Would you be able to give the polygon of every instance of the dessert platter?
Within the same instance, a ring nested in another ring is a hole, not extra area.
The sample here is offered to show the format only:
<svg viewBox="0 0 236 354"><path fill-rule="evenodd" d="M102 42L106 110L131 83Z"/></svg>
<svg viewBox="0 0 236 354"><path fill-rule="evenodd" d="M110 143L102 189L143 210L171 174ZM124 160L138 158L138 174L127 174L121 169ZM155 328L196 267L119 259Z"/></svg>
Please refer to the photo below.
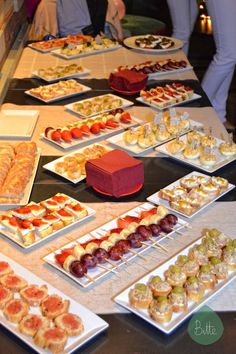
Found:
<svg viewBox="0 0 236 354"><path fill-rule="evenodd" d="M182 113L180 112L165 111L162 115L160 112L160 118L157 116L155 117L153 122L149 122L140 126L131 128L127 130L123 133L118 134L106 140L112 144L128 151L136 155L137 155L149 152L153 148L173 139L178 135L180 136L188 132L197 127L203 126L199 123L190 119L187 112Z"/></svg>
<svg viewBox="0 0 236 354"><path fill-rule="evenodd" d="M33 42L27 46L38 51L42 53L47 53L60 48L64 46L67 43L86 43L87 41L91 41L93 37L92 37L88 35L76 34L78 35L70 35L66 37L60 38L55 38L45 41Z"/></svg>
<svg viewBox="0 0 236 354"><path fill-rule="evenodd" d="M157 192L147 198L148 201L158 205L162 204L168 208L186 217L192 217L231 190L236 186L231 184L224 178L216 176L210 176L194 171L193 171Z"/></svg>
<svg viewBox="0 0 236 354"><path fill-rule="evenodd" d="M115 302L132 312L163 332L169 334L187 319L192 313L196 311L205 303L222 290L231 282L236 278L236 242L216 229L205 229L202 237L185 248L151 272L146 275L128 287L114 298Z"/></svg>
<svg viewBox="0 0 236 354"><path fill-rule="evenodd" d="M71 78L84 76L90 73L90 71L82 66L75 63L71 63L73 64L63 65L59 65L52 67L43 68L39 68L38 70L33 72L32 75L50 83L57 81L60 79L67 79Z"/></svg>
<svg viewBox="0 0 236 354"><path fill-rule="evenodd" d="M150 53L166 52L175 51L182 48L183 44L184 43L180 40L176 38L157 35L151 35L147 34L149 35L141 35L129 37L124 39L123 43L128 47L140 51L147 51Z"/></svg>
<svg viewBox="0 0 236 354"><path fill-rule="evenodd" d="M119 49L121 46L118 42L109 38L98 35L97 37L93 38L81 43L65 43L65 45L59 49L53 50L51 53L63 59L67 59L67 60L79 58L90 55L104 53Z"/></svg>
<svg viewBox="0 0 236 354"><path fill-rule="evenodd" d="M107 94L105 95L95 96L95 97L88 99L78 101L71 104L65 105L65 108L69 111L80 116L80 117L87 118L91 117L95 115L111 111L115 109L121 108L125 108L130 106L134 103L130 101L122 98L116 95L111 94Z"/></svg>
<svg viewBox="0 0 236 354"><path fill-rule="evenodd" d="M184 85L180 83L173 83L171 84L167 84L164 86L158 86L149 90L141 90L140 97L136 99L138 101L156 109L161 110L179 105L184 103L188 103L194 100L200 99L202 97L195 93L191 87Z"/></svg>
<svg viewBox="0 0 236 354"><path fill-rule="evenodd" d="M160 243L172 235L177 238L178 231L188 225L186 222L178 218L174 214L170 214L169 210L163 206L154 207L151 203L145 203L123 214L80 238L69 243L54 252L52 252L43 258L45 262L49 263L52 267L56 268L83 287L87 287L98 281L99 279L108 274L116 273L119 267L127 265L131 259L138 257L145 258L142 253L153 247L160 252L168 252L167 248Z"/></svg>
<svg viewBox="0 0 236 354"><path fill-rule="evenodd" d="M128 112L124 112L123 109L118 109L108 113L106 113L83 120L79 120L73 123L63 126L59 127L47 127L41 135L41 137L49 142L54 144L63 149L71 149L84 144L93 143L98 140L104 139L114 134L122 131L127 128L137 125L142 121L132 116Z"/></svg>
<svg viewBox="0 0 236 354"><path fill-rule="evenodd" d="M79 84L76 80L72 79L68 79L70 80L63 81L59 81L55 83L47 85L41 86L25 91L25 95L26 94L41 101L45 103L50 103L77 95L79 95L91 90L91 88L81 84Z"/></svg>
<svg viewBox="0 0 236 354"><path fill-rule="evenodd" d="M115 70L118 71L129 70L141 73L148 75L149 80L150 79L169 74L178 72L178 73L187 71L192 69L192 66L188 64L188 62L184 60L177 60L168 58L163 60L155 61L151 61L151 60L143 62L138 64L132 65L126 65L120 66Z"/></svg>
<svg viewBox="0 0 236 354"><path fill-rule="evenodd" d="M157 151L169 156L177 160L198 168L202 170L207 172L212 173L216 171L220 168L228 164L236 159L236 144L231 141L228 142L214 137L211 133L207 134L197 131L193 131L181 137L175 139L161 146L157 147Z"/></svg>
<svg viewBox="0 0 236 354"><path fill-rule="evenodd" d="M66 296L60 291L8 257L0 253L0 324L38 353L42 354L62 352L68 354L79 348L107 328L108 324L102 319L88 309L71 298Z"/></svg>
<svg viewBox="0 0 236 354"><path fill-rule="evenodd" d="M1 172L0 177L0 209L3 210L26 204L29 200L40 157L40 151L34 142L21 142L17 144L11 144L2 142L0 145L0 168Z"/></svg>
<svg viewBox="0 0 236 354"><path fill-rule="evenodd" d="M0 115L0 138L18 139L21 138L30 138L32 135L39 116L39 110L21 110L15 109L13 110L1 110Z"/></svg>
<svg viewBox="0 0 236 354"><path fill-rule="evenodd" d="M38 203L32 202L24 206L1 213L0 218L0 232L23 248L27 249L38 244L44 240L52 237L60 232L66 232L69 227L77 225L86 220L95 214L95 210L62 193L57 193L57 194L49 198Z"/></svg>
<svg viewBox="0 0 236 354"><path fill-rule="evenodd" d="M86 174L85 165L88 160L97 158L102 156L112 149L102 144L92 144L84 148L79 149L71 153L56 159L53 161L44 165L43 168L56 174L68 180L73 183L78 183L86 178Z"/></svg>

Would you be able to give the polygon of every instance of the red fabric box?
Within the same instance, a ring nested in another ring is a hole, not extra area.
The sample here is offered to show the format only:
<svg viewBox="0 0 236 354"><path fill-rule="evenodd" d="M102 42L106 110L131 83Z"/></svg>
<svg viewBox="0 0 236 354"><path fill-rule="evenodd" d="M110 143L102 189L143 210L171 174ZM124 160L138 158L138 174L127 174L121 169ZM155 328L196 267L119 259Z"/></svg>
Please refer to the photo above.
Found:
<svg viewBox="0 0 236 354"><path fill-rule="evenodd" d="M128 194L130 192L143 185L144 181L144 167L142 162L130 156L126 153L122 151L118 150L114 150L104 155L100 158L89 160L86 164L86 178L87 184L101 191L112 195L118 197L124 194Z"/></svg>
<svg viewBox="0 0 236 354"><path fill-rule="evenodd" d="M145 74L130 70L127 69L113 73L111 73L109 79L109 83L110 87L121 90L126 91L135 91L144 89L146 87L148 76Z"/></svg>

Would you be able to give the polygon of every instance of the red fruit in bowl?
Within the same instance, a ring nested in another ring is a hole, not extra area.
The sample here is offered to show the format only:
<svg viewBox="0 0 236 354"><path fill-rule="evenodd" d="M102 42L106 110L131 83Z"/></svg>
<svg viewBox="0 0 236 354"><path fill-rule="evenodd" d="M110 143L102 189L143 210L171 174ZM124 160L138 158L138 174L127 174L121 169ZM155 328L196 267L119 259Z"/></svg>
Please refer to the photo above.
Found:
<svg viewBox="0 0 236 354"><path fill-rule="evenodd" d="M126 112L125 112L121 114L120 121L123 123L130 123L132 119L130 113Z"/></svg>
<svg viewBox="0 0 236 354"><path fill-rule="evenodd" d="M90 131L94 134L96 134L100 133L100 123L95 123L90 127Z"/></svg>
<svg viewBox="0 0 236 354"><path fill-rule="evenodd" d="M72 138L72 136L69 130L65 130L61 132L61 136L62 140L64 140L66 142L71 142Z"/></svg>
<svg viewBox="0 0 236 354"><path fill-rule="evenodd" d="M61 135L60 131L56 130L54 131L53 131L51 135L51 139L55 141L60 141L61 139Z"/></svg>
<svg viewBox="0 0 236 354"><path fill-rule="evenodd" d="M70 130L70 132L72 136L72 138L77 139L81 138L83 134L82 134L81 130L77 127L73 128Z"/></svg>

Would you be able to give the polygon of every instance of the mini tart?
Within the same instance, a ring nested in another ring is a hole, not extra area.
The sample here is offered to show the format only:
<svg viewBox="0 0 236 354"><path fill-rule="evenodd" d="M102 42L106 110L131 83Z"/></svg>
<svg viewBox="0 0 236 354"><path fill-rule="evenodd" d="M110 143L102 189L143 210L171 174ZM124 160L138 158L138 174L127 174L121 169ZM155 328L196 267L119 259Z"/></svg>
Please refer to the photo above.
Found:
<svg viewBox="0 0 236 354"><path fill-rule="evenodd" d="M159 276L154 276L149 280L148 285L151 290L154 297L161 296L168 296L172 289L171 285L167 282L162 280Z"/></svg>
<svg viewBox="0 0 236 354"><path fill-rule="evenodd" d="M77 336L81 334L84 330L84 327L82 321L79 316L76 315L71 313L67 313L59 316L54 319L54 324L55 322L56 327L60 328L65 331L68 336Z"/></svg>
<svg viewBox="0 0 236 354"><path fill-rule="evenodd" d="M177 200L181 199L187 195L187 193L185 189L181 187L174 187L176 188L172 188L174 189L172 190L174 194L175 200Z"/></svg>
<svg viewBox="0 0 236 354"><path fill-rule="evenodd" d="M152 292L149 287L144 284L143 284L137 283L139 284L135 284L134 288L130 290L129 295L129 301L132 307L133 306L135 308L148 308L153 298L152 296Z"/></svg>
<svg viewBox="0 0 236 354"><path fill-rule="evenodd" d="M187 295L188 299L190 300L198 303L204 295L205 291L205 288L203 284L199 282L199 281L196 276L192 276L188 278L185 284Z"/></svg>
<svg viewBox="0 0 236 354"><path fill-rule="evenodd" d="M227 264L218 257L211 257L210 259L210 263L212 267L212 272L216 277L216 278L220 280L224 280L227 279L228 275L228 268Z"/></svg>
<svg viewBox="0 0 236 354"><path fill-rule="evenodd" d="M39 306L43 300L47 297L48 291L47 286L45 285L40 286L34 285L29 285L20 291L20 294L23 300L27 302L30 306Z"/></svg>
<svg viewBox="0 0 236 354"><path fill-rule="evenodd" d="M198 277L199 282L201 282L207 290L208 289L213 289L215 286L217 281L215 276L216 275L212 274L212 267L208 264L206 265L202 265L199 272Z"/></svg>
<svg viewBox="0 0 236 354"><path fill-rule="evenodd" d="M13 273L13 271L8 262L2 261L0 261L0 277L1 277L8 274Z"/></svg>
<svg viewBox="0 0 236 354"><path fill-rule="evenodd" d="M190 204L194 210L199 208L202 204L202 203L199 199L195 198L192 197L187 195L187 196L182 199L184 201Z"/></svg>
<svg viewBox="0 0 236 354"><path fill-rule="evenodd" d="M171 200L175 200L175 196L173 190L168 189L164 188L166 189L161 189L158 193L159 197L166 200L170 201Z"/></svg>
<svg viewBox="0 0 236 354"><path fill-rule="evenodd" d="M210 199L209 194L200 187L195 187L197 188L194 188L190 191L188 195L190 196L188 197L196 198L201 201L203 202L207 202Z"/></svg>
<svg viewBox="0 0 236 354"><path fill-rule="evenodd" d="M172 305L172 308L174 312L181 312L186 310L187 308L187 296L184 288L180 286L177 286L173 288L169 296L169 299Z"/></svg>
<svg viewBox="0 0 236 354"><path fill-rule="evenodd" d="M21 289L25 288L28 284L26 280L19 276L15 274L8 274L4 276L0 279L0 282L1 284L14 292L20 291Z"/></svg>
<svg viewBox="0 0 236 354"><path fill-rule="evenodd" d="M196 245L189 250L189 255L188 255L190 260L195 260L199 265L203 265L208 264L208 260L207 251L205 246L200 244L201 245Z"/></svg>
<svg viewBox="0 0 236 354"><path fill-rule="evenodd" d="M6 305L3 311L4 314L7 319L11 322L15 323L19 323L24 316L28 314L29 308L28 304L22 300L18 299L11 299Z"/></svg>
<svg viewBox="0 0 236 354"><path fill-rule="evenodd" d="M65 346L67 342L68 337L65 331L57 327L51 328L47 327L49 328L45 328L39 329L39 330L34 337L34 343L38 346L48 350L54 353L64 352L63 351Z"/></svg>
<svg viewBox="0 0 236 354"><path fill-rule="evenodd" d="M191 215L194 211L194 209L192 205L188 201L182 200L177 200L175 201L170 201L170 207L182 213L187 215Z"/></svg>
<svg viewBox="0 0 236 354"><path fill-rule="evenodd" d="M159 323L166 323L170 322L173 313L172 306L167 298L163 296L164 297L161 296L156 299L154 299L152 300L148 309L149 314L152 319Z"/></svg>
<svg viewBox="0 0 236 354"><path fill-rule="evenodd" d="M176 139L170 142L166 145L166 150L173 155L175 155L181 152L182 152L185 147L185 143L181 140L176 140Z"/></svg>
<svg viewBox="0 0 236 354"><path fill-rule="evenodd" d="M197 159L200 155L201 151L199 147L194 148L190 145L191 146L186 146L183 152L183 156L187 159Z"/></svg>
<svg viewBox="0 0 236 354"><path fill-rule="evenodd" d="M210 182L209 182L205 184L202 184L201 186L202 190L207 193L211 195L211 196L215 196L219 195L220 191L219 187L217 185Z"/></svg>
<svg viewBox="0 0 236 354"><path fill-rule="evenodd" d="M173 265L169 267L167 271L165 271L165 277L168 283L172 286L183 286L186 280L186 275L180 267L176 265Z"/></svg>
<svg viewBox="0 0 236 354"><path fill-rule="evenodd" d="M215 185L222 190L224 190L228 188L228 180L221 177L217 177L213 176L212 178L211 176L211 182L214 186Z"/></svg>
<svg viewBox="0 0 236 354"><path fill-rule="evenodd" d="M4 286L0 285L0 309L3 309L5 307L6 303L12 299L13 299L13 293L9 289Z"/></svg>
<svg viewBox="0 0 236 354"><path fill-rule="evenodd" d="M214 166L216 163L216 156L213 154L202 154L199 159L201 164L205 166Z"/></svg>
<svg viewBox="0 0 236 354"><path fill-rule="evenodd" d="M40 308L43 315L50 319L53 319L58 316L64 313L68 312L69 304L70 304L69 300L63 300L60 296L56 295L48 295L41 303Z"/></svg>
<svg viewBox="0 0 236 354"><path fill-rule="evenodd" d="M25 316L24 316L20 322L19 324L19 328L20 332L24 334L29 336L34 337L38 330L50 326L50 320L44 317L34 314L29 314Z"/></svg>
<svg viewBox="0 0 236 354"><path fill-rule="evenodd" d="M185 177L180 180L180 186L183 188L188 190L188 191L192 189L193 188L198 187L199 185L198 180L197 182L196 178L192 177Z"/></svg>

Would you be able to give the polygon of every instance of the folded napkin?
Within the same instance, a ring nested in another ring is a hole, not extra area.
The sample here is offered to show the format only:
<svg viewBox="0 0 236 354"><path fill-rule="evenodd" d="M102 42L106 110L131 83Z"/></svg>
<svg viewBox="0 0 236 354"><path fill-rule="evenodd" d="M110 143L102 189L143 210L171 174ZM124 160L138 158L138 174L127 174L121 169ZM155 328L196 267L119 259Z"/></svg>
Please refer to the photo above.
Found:
<svg viewBox="0 0 236 354"><path fill-rule="evenodd" d="M114 150L107 153L100 158L89 160L86 164L86 178L87 184L96 188L104 192L112 195L118 197L122 195L133 191L137 187L144 183L144 167L142 162L130 156L126 153L122 151L118 150Z"/></svg>
<svg viewBox="0 0 236 354"><path fill-rule="evenodd" d="M127 91L132 91L144 89L146 87L148 76L145 74L134 71L126 69L113 73L111 73L109 79L109 84L110 86L120 90Z"/></svg>

